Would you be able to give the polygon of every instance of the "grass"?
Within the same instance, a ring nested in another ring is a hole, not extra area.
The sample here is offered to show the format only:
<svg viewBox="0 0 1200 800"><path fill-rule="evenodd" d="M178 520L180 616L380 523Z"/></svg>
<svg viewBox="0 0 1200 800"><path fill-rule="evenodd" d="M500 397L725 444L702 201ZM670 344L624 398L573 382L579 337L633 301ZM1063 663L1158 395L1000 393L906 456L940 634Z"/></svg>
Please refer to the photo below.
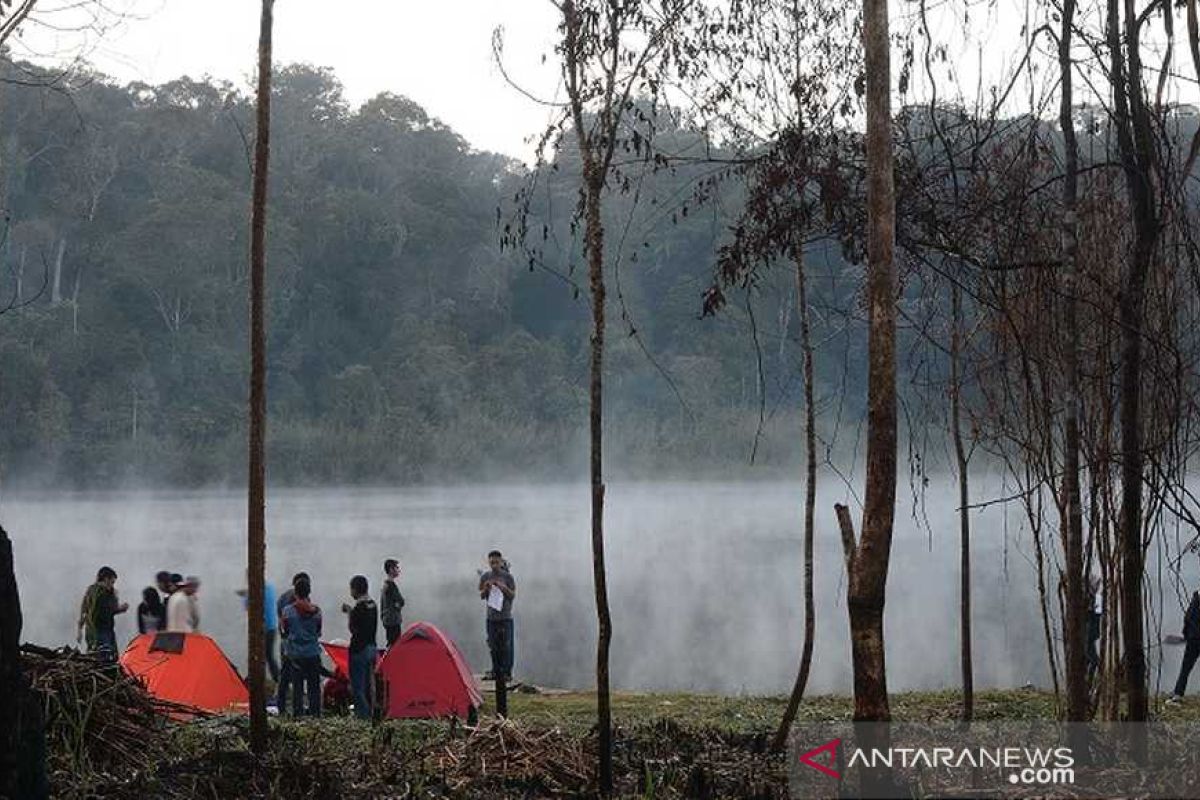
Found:
<svg viewBox="0 0 1200 800"><path fill-rule="evenodd" d="M685 726L711 728L736 733L760 733L773 731L782 716L786 703L785 697L733 696L674 693L622 693L612 695L612 713L617 725L636 725L666 718ZM574 692L565 694L510 694L510 716L526 724L541 726L557 726L572 732L586 732L595 722L596 707L594 694ZM1055 719L1054 693L1035 689L991 689L976 692L974 713L977 720L1010 720ZM961 693L950 690L895 693L890 698L893 717L896 721L930 722L955 720L961 713ZM849 721L853 714L853 697L838 695L819 695L804 698L796 721ZM1200 697L1192 697L1175 706L1160 704L1151 710L1163 721L1200 721Z"/></svg>
<svg viewBox="0 0 1200 800"><path fill-rule="evenodd" d="M495 749L486 755L487 771L469 765L448 774L435 758L465 733L444 721L393 721L371 725L343 715L311 720L273 719L269 752L260 760L249 755L246 718L214 718L165 729L165 751L169 756L123 777L98 775L56 786L56 796L118 800L156 796L216 796L222 799L284 797L299 800L355 794L362 797L448 797L493 798L562 796L537 774L516 777L495 764ZM780 800L787 797L787 759L764 748L782 715L786 698L724 695L620 692L611 698L618 743L615 767L620 797L749 797ZM519 727L510 736L539 737L552 730L543 744L554 752L545 756L590 764L594 749L595 697L590 693L511 694L510 719ZM974 700L977 720L1054 719L1055 705L1052 693L1030 689L980 691ZM952 691L898 693L890 699L895 721L954 721L960 713L960 694ZM851 697L823 695L804 699L798 722L850 720L853 710ZM1192 697L1179 706L1159 706L1154 710L1162 720L1200 721L1200 698ZM591 796L591 785L579 783L566 796ZM498 740L496 727L475 744L484 748ZM483 709L484 728L492 718L490 708Z"/></svg>

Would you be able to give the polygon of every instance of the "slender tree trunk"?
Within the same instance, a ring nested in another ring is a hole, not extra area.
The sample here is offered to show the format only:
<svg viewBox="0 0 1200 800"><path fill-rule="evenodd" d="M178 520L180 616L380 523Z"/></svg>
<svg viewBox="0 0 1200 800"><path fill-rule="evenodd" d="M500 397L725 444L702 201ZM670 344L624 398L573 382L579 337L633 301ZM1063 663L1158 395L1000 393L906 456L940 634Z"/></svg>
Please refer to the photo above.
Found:
<svg viewBox="0 0 1200 800"><path fill-rule="evenodd" d="M74 336L78 336L78 323L79 297L83 268L82 263L76 272L71 302L72 310L72 332Z"/></svg>
<svg viewBox="0 0 1200 800"><path fill-rule="evenodd" d="M257 104L251 227L251 376L250 385L248 507L248 656L251 715L251 750L259 756L266 751L267 729L265 678L264 586L265 578L265 474L266 374L265 287L266 254L265 247L268 180L273 8L274 0L262 0L258 61Z"/></svg>
<svg viewBox="0 0 1200 800"><path fill-rule="evenodd" d="M968 460L961 428L961 358L963 315L960 287L956 283L952 287L952 323L950 357L951 365L951 422L959 489L960 551L960 648L963 700L962 720L969 723L973 718L973 704L974 698L971 623L971 577L969 487Z"/></svg>
<svg viewBox="0 0 1200 800"><path fill-rule="evenodd" d="M16 286L15 293L17 305L20 305L23 299L23 282L26 263L26 258L27 250L23 245L16 269Z"/></svg>
<svg viewBox="0 0 1200 800"><path fill-rule="evenodd" d="M602 796L611 796L613 787L612 760L612 739L609 670L609 651L612 633L612 626L607 594L603 518L605 492L602 465L603 405L603 362L605 335L605 304L606 290L603 272L603 230L600 209L604 180L596 164L590 160L585 166L586 196L585 223L592 310L592 324L590 370L590 462L592 546L595 598L598 624L597 659L597 703L599 734L599 785Z"/></svg>
<svg viewBox="0 0 1200 800"><path fill-rule="evenodd" d="M869 334L866 484L861 543L854 544L852 527L842 524L844 541L848 546L848 609L851 633L855 699L855 722L890 722L883 629L886 586L895 509L897 428L895 365L896 278L894 265L895 207L890 104L890 60L887 0L864 0L863 24L866 82L866 138L868 249L867 292ZM863 769L863 794L878 795L892 791L892 774L889 768ZM870 726L867 747L888 748L891 738L885 726Z"/></svg>
<svg viewBox="0 0 1200 800"><path fill-rule="evenodd" d="M65 237L60 240L55 260L51 288L51 305L57 306L61 301L61 277L66 245Z"/></svg>
<svg viewBox="0 0 1200 800"><path fill-rule="evenodd" d="M1064 300L1064 325L1066 329L1065 396L1064 488L1067 522L1064 533L1065 579L1064 651L1067 721L1085 722L1088 717L1088 702L1086 656L1086 598L1084 581L1079 416L1078 412L1081 393L1079 362L1077 234L1077 180L1078 168L1077 143L1073 120L1073 71L1071 47L1075 8L1075 0L1064 0L1059 45L1061 84L1060 122L1064 139L1063 224L1062 235Z"/></svg>
<svg viewBox="0 0 1200 800"><path fill-rule="evenodd" d="M806 474L804 518L804 596L805 616L804 639L798 674L786 709L771 746L777 751L783 749L805 691L811 668L815 636L814 563L814 539L817 461L815 425L813 350L811 343L802 247L798 246L795 253L797 295L804 377Z"/></svg>
<svg viewBox="0 0 1200 800"><path fill-rule="evenodd" d="M1148 719L1148 703L1142 596L1143 563L1142 526L1142 482L1144 461L1141 430L1142 332L1145 286L1158 233L1158 222L1152 183L1154 145L1143 91L1139 37L1140 25L1133 0L1124 0L1124 46L1128 52L1127 68L1122 44L1121 15L1117 0L1108 0L1109 43L1112 61L1111 76L1114 95L1114 119L1133 220L1135 234L1129 267L1124 280L1119 305L1121 328L1120 430L1121 448L1121 520L1119 542L1122 564L1121 605L1128 714L1129 721L1142 722ZM1139 755L1144 755L1144 740L1139 743Z"/></svg>

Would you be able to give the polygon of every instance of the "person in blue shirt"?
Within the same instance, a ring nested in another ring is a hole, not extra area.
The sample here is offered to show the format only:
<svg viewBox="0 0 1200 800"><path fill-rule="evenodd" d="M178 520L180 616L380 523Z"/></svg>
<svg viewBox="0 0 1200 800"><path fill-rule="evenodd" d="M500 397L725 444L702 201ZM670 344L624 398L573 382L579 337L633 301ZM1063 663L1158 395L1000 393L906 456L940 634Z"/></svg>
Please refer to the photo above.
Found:
<svg viewBox="0 0 1200 800"><path fill-rule="evenodd" d="M264 622L265 656L267 667L273 682L278 683L280 674L280 669L276 657L276 645L278 626L277 596L275 588L270 581L265 581L264 586ZM248 606L248 590L241 589L237 592L243 599L244 607Z"/></svg>

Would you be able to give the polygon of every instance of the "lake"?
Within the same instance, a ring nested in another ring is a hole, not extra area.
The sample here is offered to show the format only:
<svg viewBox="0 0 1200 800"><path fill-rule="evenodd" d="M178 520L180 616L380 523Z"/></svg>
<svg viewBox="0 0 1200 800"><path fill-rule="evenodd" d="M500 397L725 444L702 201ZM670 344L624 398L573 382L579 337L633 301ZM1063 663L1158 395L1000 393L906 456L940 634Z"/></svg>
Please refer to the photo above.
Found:
<svg viewBox="0 0 1200 800"><path fill-rule="evenodd" d="M518 584L515 676L544 685L583 688L593 685L595 630L587 486L487 485L438 488L274 490L268 494L268 573L281 592L297 570L313 576L314 600L324 608L326 637L347 636L345 618L339 611L352 574L366 574L377 597L384 557L401 558L406 622L435 622L457 641L477 673L487 668L483 604L474 588L488 550L498 547L510 561ZM802 484L798 482L615 483L609 486L607 508L609 585L614 627L612 677L614 688L748 693L785 693L793 682L802 636ZM23 639L49 645L72 643L79 598L101 564L117 569L119 593L133 608L158 569L200 575L202 625L240 666L245 662L245 616L235 591L244 581L245 498L239 491L5 494L0 519L14 540L26 622ZM894 690L958 687L958 530L952 480L934 481L915 520L911 494L901 487L885 618L889 687ZM991 507L973 514L976 687L1048 684L1031 544L1017 508ZM831 504L851 500L841 485L819 497L816 568L818 631L810 691L846 693L852 689L845 601L845 573ZM132 612L119 618L117 633L123 643L137 632ZM1172 682L1180 655L1171 648L1163 665L1166 682ZM1164 613L1164 632L1178 628L1173 594Z"/></svg>

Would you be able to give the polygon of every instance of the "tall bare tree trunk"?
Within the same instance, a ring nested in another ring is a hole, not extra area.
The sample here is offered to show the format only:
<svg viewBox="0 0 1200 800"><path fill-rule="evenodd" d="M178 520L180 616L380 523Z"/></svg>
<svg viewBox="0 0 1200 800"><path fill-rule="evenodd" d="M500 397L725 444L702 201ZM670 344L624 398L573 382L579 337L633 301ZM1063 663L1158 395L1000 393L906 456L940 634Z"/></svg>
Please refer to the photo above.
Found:
<svg viewBox="0 0 1200 800"><path fill-rule="evenodd" d="M784 714L772 743L773 750L783 750L805 691L811 668L815 636L815 604L813 587L814 573L814 539L817 461L815 426L813 350L811 342L802 246L797 246L794 256L796 271L797 299L803 360L805 411L806 478L804 516L804 596L805 616L804 639L798 674Z"/></svg>
<svg viewBox="0 0 1200 800"><path fill-rule="evenodd" d="M961 290L957 284L952 285L952 324L950 353L951 369L951 427L958 477L960 537L960 652L963 698L962 720L969 723L973 718L973 703L974 699L971 612L970 512L969 505L969 460L965 448L961 426L961 357L963 320Z"/></svg>
<svg viewBox="0 0 1200 800"><path fill-rule="evenodd" d="M1142 371L1142 332L1145 286L1158 234L1158 219L1152 182L1154 146L1143 88L1139 37L1141 24L1133 0L1124 0L1124 45L1128 53L1128 65L1122 47L1121 14L1116 0L1108 0L1108 32L1112 63L1111 74L1114 96L1114 119L1135 233L1129 266L1124 280L1119 305L1121 328L1120 432L1121 446L1121 520L1119 542L1122 564L1121 605L1128 714L1129 721L1147 721L1148 707L1142 585L1144 568L1142 542L1142 485L1144 460L1140 416ZM1143 756L1145 741L1138 744Z"/></svg>
<svg viewBox="0 0 1200 800"><path fill-rule="evenodd" d="M248 505L248 662L251 714L251 750L260 755L266 751L267 727L265 679L264 585L265 579L265 441L266 403L265 260L266 212L268 181L273 9L274 0L262 0L258 61L257 103L251 226L251 374L250 385Z"/></svg>
<svg viewBox="0 0 1200 800"><path fill-rule="evenodd" d="M603 402L603 368L606 288L603 272L603 229L599 207L605 179L591 159L585 166L585 176L587 200L585 224L592 308L592 325L590 371L590 459L592 544L594 585L598 624L597 659L597 703L599 734L599 782L601 794L606 797L612 794L613 785L612 762L612 740L609 671L609 652L612 630L606 583L603 517L605 490L602 467Z"/></svg>
<svg viewBox="0 0 1200 800"><path fill-rule="evenodd" d="M1088 702L1086 656L1086 601L1084 572L1080 458L1079 407L1081 393L1079 366L1077 231L1077 184L1078 166L1077 143L1073 120L1073 72L1071 48L1076 0L1064 0L1059 48L1061 83L1060 123L1064 141L1063 221L1062 242L1064 264L1063 277L1065 299L1064 318L1067 342L1065 365L1065 427L1064 482L1067 523L1064 534L1066 608L1064 622L1064 650L1067 721L1082 722L1088 718Z"/></svg>
<svg viewBox="0 0 1200 800"><path fill-rule="evenodd" d="M868 250L867 293L869 334L866 484L861 541L856 544L847 508L838 506L848 573L848 607L851 635L855 699L855 722L890 722L883 629L886 587L895 509L897 428L895 320L896 316L895 233L895 206L890 104L890 60L887 0L864 0L863 25L866 80L866 138ZM892 791L892 770L884 767L862 770L862 793L872 796ZM888 748L891 737L885 726L869 726L866 747Z"/></svg>

